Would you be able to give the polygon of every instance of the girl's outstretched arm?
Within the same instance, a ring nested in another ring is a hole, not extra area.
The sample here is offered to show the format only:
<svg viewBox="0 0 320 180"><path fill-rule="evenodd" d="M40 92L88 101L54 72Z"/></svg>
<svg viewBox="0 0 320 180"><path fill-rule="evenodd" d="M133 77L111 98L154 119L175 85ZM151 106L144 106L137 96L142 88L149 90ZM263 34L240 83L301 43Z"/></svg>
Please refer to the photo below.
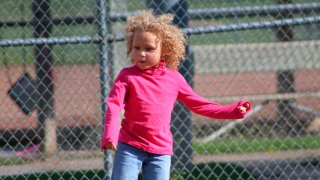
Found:
<svg viewBox="0 0 320 180"><path fill-rule="evenodd" d="M208 100L196 94L193 90L187 83L183 77L181 76L179 80L180 88L179 87L178 100L179 100L184 104L192 111L195 113L212 118L221 119L240 119L245 117L246 113L250 111L251 107L251 105L248 101L242 100L239 101L232 104L226 105L222 105Z"/></svg>

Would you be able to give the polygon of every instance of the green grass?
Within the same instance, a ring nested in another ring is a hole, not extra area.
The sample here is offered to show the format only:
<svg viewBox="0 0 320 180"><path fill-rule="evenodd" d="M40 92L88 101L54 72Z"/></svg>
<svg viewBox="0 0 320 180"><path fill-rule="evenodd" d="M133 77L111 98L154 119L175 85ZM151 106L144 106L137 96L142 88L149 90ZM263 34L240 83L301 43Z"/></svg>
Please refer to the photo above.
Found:
<svg viewBox="0 0 320 180"><path fill-rule="evenodd" d="M244 44L253 43L274 42L274 33L270 32L270 30L265 29L262 29L258 30L247 30L239 32L222 32L209 34L193 35L189 36L189 41L191 45L208 45L227 44L239 44L246 43Z"/></svg>
<svg viewBox="0 0 320 180"><path fill-rule="evenodd" d="M226 140L221 140L221 139L207 143L203 143L193 142L193 148L196 154L200 154L207 153L205 154L224 153L241 153L264 152L284 151L293 150L301 150L320 149L320 135L315 136L304 136L296 137L274 138L264 138L244 139L234 138ZM24 161L18 157L11 158L0 158L0 165L10 165L20 163L29 163ZM96 158L100 156L95 156L89 155L88 158ZM85 156L81 158L86 158Z"/></svg>
<svg viewBox="0 0 320 180"><path fill-rule="evenodd" d="M266 138L244 139L236 139L222 140L218 140L203 144L194 142L193 147L197 154L210 153L208 154L219 153L240 153L263 152L269 152L280 151L295 150L318 149L320 148L320 135L315 136L294 137L278 138Z"/></svg>
<svg viewBox="0 0 320 180"><path fill-rule="evenodd" d="M14 165L12 164L16 165L23 164L31 162L32 161L28 161L24 160L20 157L12 157L6 158L0 157L0 166L10 165Z"/></svg>

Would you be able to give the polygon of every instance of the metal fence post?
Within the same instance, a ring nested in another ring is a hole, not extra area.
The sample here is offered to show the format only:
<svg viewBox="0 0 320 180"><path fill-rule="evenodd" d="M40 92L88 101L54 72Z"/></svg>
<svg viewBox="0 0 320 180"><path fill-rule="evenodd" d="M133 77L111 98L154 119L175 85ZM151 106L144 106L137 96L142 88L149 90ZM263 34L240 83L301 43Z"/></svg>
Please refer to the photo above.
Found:
<svg viewBox="0 0 320 180"><path fill-rule="evenodd" d="M106 109L106 102L105 102L108 92L110 88L110 76L109 72L110 64L110 59L108 59L108 44L106 41L106 39L108 31L106 20L106 14L108 10L109 12L110 2L106 0L98 0L97 3L97 16L98 24L97 22L98 30L98 34L102 39L102 40L98 45L98 51L100 62L100 77L101 93L101 97L102 119L102 124L104 124L105 113ZM107 179L111 179L112 167L112 159L111 152L109 151L104 151L104 168L106 172L105 178Z"/></svg>
<svg viewBox="0 0 320 180"><path fill-rule="evenodd" d="M191 113L183 104L178 102L175 107L172 116L172 130L175 141L173 163L174 168L180 170L186 171L190 171L193 165L192 160L192 152L193 152L191 143L192 139L191 124L192 126L191 117ZM188 4L186 0L147 0L147 7L153 9L156 14L171 13L175 15L173 22L175 24L180 28L184 28L188 27L189 18L188 13ZM193 86L193 82L194 70L193 60L190 56L189 46L186 44L186 60L182 62L179 71L184 77L189 84L189 85Z"/></svg>

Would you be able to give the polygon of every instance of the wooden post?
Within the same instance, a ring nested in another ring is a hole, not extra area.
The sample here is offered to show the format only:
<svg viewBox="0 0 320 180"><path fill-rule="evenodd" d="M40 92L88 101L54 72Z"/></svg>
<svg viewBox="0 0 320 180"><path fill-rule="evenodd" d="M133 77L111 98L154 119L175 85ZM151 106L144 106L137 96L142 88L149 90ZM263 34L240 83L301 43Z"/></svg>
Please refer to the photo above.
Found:
<svg viewBox="0 0 320 180"><path fill-rule="evenodd" d="M295 128L297 121L294 115L293 109L289 104L295 100L293 99L289 99L285 100L277 100L278 112L278 118L277 123L278 131L278 135L281 136L294 135L298 130ZM279 70L277 73L278 88L277 89L278 93L291 93L295 92L294 85L294 71L289 69L290 70ZM282 26L277 28L276 33L276 37L278 41L292 41L294 36L293 30L291 26ZM292 18L292 14L285 10L280 12L275 18L280 19ZM293 2L290 0L276 0L277 4L287 4Z"/></svg>
<svg viewBox="0 0 320 180"><path fill-rule="evenodd" d="M51 51L51 47L47 45L36 45L34 51L35 55L36 77L37 75L36 81L37 81L36 85L39 96L37 104L38 116L38 137L41 142L44 141L41 146L41 151L45 151L45 153L50 154L54 153L56 150L56 135L52 135L52 133L56 134L56 124L54 120L54 92L53 71ZM50 13L50 4L49 0L33 0L32 2L33 18L32 22L34 29L33 34L34 38L47 38L51 36L52 23Z"/></svg>

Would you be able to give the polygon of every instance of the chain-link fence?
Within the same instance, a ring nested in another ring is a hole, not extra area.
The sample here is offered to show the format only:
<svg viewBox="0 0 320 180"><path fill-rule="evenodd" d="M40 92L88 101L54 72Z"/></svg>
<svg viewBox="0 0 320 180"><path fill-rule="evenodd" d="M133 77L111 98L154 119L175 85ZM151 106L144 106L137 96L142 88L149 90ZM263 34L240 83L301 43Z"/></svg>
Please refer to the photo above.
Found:
<svg viewBox="0 0 320 180"><path fill-rule="evenodd" d="M175 140L171 179L320 179L320 134L320 60L320 3L315 0L276 0L272 1L252 0L149 0L145 1L133 0L98 0L94 1L76 0L30 0L26 1L16 0L2 1L0 3L0 78L0 179L108 179L112 162L113 152L101 153L99 146L103 125L104 101L114 78L122 67L130 65L126 52L122 34L127 17L143 9L152 8L158 13L169 12L175 14L174 22L188 35L187 58L179 70L197 93L213 101L224 104L243 99L249 100L253 105L253 109L244 119L235 121L224 121L206 118L192 113L178 102L172 115L172 131Z"/></svg>

